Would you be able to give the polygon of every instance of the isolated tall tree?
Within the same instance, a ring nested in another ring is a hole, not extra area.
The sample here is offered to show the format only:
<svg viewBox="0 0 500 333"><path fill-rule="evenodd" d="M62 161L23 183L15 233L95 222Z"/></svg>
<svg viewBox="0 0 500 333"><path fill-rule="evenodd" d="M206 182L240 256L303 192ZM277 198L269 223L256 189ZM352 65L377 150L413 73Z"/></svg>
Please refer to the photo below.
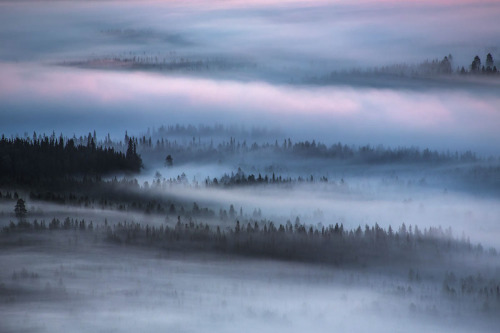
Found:
<svg viewBox="0 0 500 333"><path fill-rule="evenodd" d="M231 204L230 207L229 211L229 215L230 219L234 219L236 216L236 212L233 204Z"/></svg>
<svg viewBox="0 0 500 333"><path fill-rule="evenodd" d="M165 163L166 161L166 165L170 167L173 166L173 159L171 155L169 154L166 158Z"/></svg>
<svg viewBox="0 0 500 333"><path fill-rule="evenodd" d="M487 73L491 73L494 72L494 63L493 58L491 54L492 53L488 53L486 60L486 71Z"/></svg>
<svg viewBox="0 0 500 333"><path fill-rule="evenodd" d="M130 168L135 171L139 171L141 169L142 165L142 160L136 151L136 144L132 138L129 138L127 151L126 152L126 159L128 162Z"/></svg>
<svg viewBox="0 0 500 333"><path fill-rule="evenodd" d="M476 73L478 73L480 71L481 67L481 61L479 57L479 56L476 55L472 63L471 64L471 72Z"/></svg>
<svg viewBox="0 0 500 333"><path fill-rule="evenodd" d="M488 53L486 60L486 66L489 67L493 67L494 63L491 53Z"/></svg>
<svg viewBox="0 0 500 333"><path fill-rule="evenodd" d="M445 74L451 74L452 72L452 68L451 63L448 57L446 55L440 63L439 69L440 73Z"/></svg>
<svg viewBox="0 0 500 333"><path fill-rule="evenodd" d="M25 217L27 213L26 207L25 206L25 202L23 199L19 198L16 203L14 211L16 216L16 217L21 219Z"/></svg>

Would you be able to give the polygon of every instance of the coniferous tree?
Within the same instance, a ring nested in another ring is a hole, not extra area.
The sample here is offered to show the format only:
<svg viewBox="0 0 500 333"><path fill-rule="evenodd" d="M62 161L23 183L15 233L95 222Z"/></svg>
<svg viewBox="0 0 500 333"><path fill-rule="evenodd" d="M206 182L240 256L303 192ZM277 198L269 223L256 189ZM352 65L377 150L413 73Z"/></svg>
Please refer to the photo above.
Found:
<svg viewBox="0 0 500 333"><path fill-rule="evenodd" d="M25 205L25 201L21 198L19 198L16 203L14 211L17 218L23 219L26 216L27 212Z"/></svg>
<svg viewBox="0 0 500 333"><path fill-rule="evenodd" d="M440 73L445 74L451 74L452 72L452 68L451 63L448 57L446 55L443 60L440 62L439 71Z"/></svg>
<svg viewBox="0 0 500 333"><path fill-rule="evenodd" d="M116 171L139 171L142 164L142 160L132 147L132 152L127 159L125 154L110 148L97 147L94 138L90 137L86 146L82 144L75 145L75 139L65 139L61 136L57 140L54 133L51 137L43 136L37 137L35 132L32 138L18 138L8 139L3 136L0 140L0 184L11 184L30 185L46 183L52 184L55 180L65 180L72 177L88 178Z"/></svg>
<svg viewBox="0 0 500 333"><path fill-rule="evenodd" d="M493 58L491 54L492 53L488 53L486 60L486 66L488 67L492 67L494 64Z"/></svg>
<svg viewBox="0 0 500 333"><path fill-rule="evenodd" d="M171 155L169 155L171 154L167 155L166 159L165 162L166 160L166 165L170 167L173 166L173 159Z"/></svg>
<svg viewBox="0 0 500 333"><path fill-rule="evenodd" d="M473 60L470 67L472 73L479 73L481 69L481 61L479 57L479 56L476 55Z"/></svg>
<svg viewBox="0 0 500 333"><path fill-rule="evenodd" d="M492 53L488 53L486 60L486 72L489 73L493 73L494 71L494 63L493 58L491 54Z"/></svg>

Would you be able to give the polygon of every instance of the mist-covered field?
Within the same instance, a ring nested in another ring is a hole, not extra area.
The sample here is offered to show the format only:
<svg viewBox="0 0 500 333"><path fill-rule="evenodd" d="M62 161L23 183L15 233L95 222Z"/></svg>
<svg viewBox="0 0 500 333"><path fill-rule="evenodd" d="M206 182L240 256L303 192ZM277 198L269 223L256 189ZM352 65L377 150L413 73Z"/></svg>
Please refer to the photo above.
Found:
<svg viewBox="0 0 500 333"><path fill-rule="evenodd" d="M95 331L153 332L166 329L176 331L232 331L236 328L243 331L265 331L285 330L301 332L305 330L329 331L333 328L357 332L376 331L400 331L419 332L423 330L465 332L476 331L495 332L498 325L498 294L489 296L482 294L451 294L443 290L444 277L438 269L429 268L419 272L421 278L413 278L409 270L377 268L354 269L260 259L235 258L224 256L170 254L163 252L96 245L79 237L77 242L68 240L74 238L70 233L61 239L51 238L49 244L39 244L37 252L28 246L19 246L3 249L1 254L2 262L9 265L9 271L2 273L2 331L78 332ZM460 281L469 279L474 284L487 284L486 277L464 275L459 269L451 278Z"/></svg>
<svg viewBox="0 0 500 333"><path fill-rule="evenodd" d="M310 332L497 332L500 325L500 91L499 2L490 0L424 1L321 0L251 1L107 1L0 1L0 332Z"/></svg>

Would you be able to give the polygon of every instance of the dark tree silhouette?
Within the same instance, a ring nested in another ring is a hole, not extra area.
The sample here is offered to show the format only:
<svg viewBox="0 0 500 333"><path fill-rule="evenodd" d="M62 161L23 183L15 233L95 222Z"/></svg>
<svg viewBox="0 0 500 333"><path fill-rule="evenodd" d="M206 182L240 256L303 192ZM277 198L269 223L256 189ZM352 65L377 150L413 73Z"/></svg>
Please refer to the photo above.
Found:
<svg viewBox="0 0 500 333"><path fill-rule="evenodd" d="M52 184L54 180L61 180L71 177L80 177L84 179L90 176L94 177L117 171L139 171L142 165L142 160L135 150L135 145L131 139L127 155L110 148L97 147L93 137L89 134L86 146L81 144L75 145L74 139L65 140L62 136L57 140L54 133L50 138L46 136L37 138L35 133L32 139L13 138L8 140L4 135L0 140L0 184L8 184L33 185L45 183Z"/></svg>
<svg viewBox="0 0 500 333"><path fill-rule="evenodd" d="M496 68L494 65L493 57L492 57L491 53L488 53L486 60L486 72L489 73L487 74L496 73Z"/></svg>
<svg viewBox="0 0 500 333"><path fill-rule="evenodd" d="M142 160L136 151L136 144L132 138L129 138L127 151L126 152L126 159L128 163L129 168L134 171L140 171L140 170L142 166Z"/></svg>
<svg viewBox="0 0 500 333"><path fill-rule="evenodd" d="M440 73L445 74L451 74L452 72L452 68L451 63L448 57L446 55L443 60L440 62L439 71Z"/></svg>
<svg viewBox="0 0 500 333"><path fill-rule="evenodd" d="M493 58L491 54L492 53L488 53L486 60L486 66L488 67L492 67L494 64Z"/></svg>
<svg viewBox="0 0 500 333"><path fill-rule="evenodd" d="M471 64L471 72L475 73L479 73L481 68L481 61L479 57L479 56L476 55L474 59Z"/></svg>
<svg viewBox="0 0 500 333"><path fill-rule="evenodd" d="M173 159L171 155L169 154L166 158L166 165L170 167L173 166Z"/></svg>
<svg viewBox="0 0 500 333"><path fill-rule="evenodd" d="M16 217L21 219L25 217L27 213L27 211L25 205L25 201L21 198L19 198L16 203L14 211L16 216Z"/></svg>

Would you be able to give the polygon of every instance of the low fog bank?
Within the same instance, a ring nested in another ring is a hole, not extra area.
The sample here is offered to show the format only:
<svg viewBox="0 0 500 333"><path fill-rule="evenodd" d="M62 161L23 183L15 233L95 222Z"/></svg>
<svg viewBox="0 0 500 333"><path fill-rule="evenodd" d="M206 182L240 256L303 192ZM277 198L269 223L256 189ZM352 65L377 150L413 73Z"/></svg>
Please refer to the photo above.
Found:
<svg viewBox="0 0 500 333"><path fill-rule="evenodd" d="M364 72L354 69L348 71L334 72L320 76L304 78L302 84L345 86L364 88L400 90L424 92L443 91L464 91L473 92L482 96L494 95L499 88L500 84L500 78L498 74L490 76L486 75L460 75L459 73L446 75L435 75L431 74L425 75L412 74L408 75L401 73L378 73L369 69Z"/></svg>
<svg viewBox="0 0 500 333"><path fill-rule="evenodd" d="M55 217L62 220L69 216L76 216L95 223L117 223L123 221L146 223L157 226L175 222L179 216L214 225L220 224L234 226L237 219L244 223L265 220L285 224L289 221L293 222L298 218L303 223L314 226L341 223L350 228L377 223L384 228L404 224L426 228L440 226L445 229L451 227L456 238L464 233L484 245L499 248L498 237L500 233L497 221L500 215L497 196L477 195L468 191L447 189L419 177L409 178L394 175L385 177L379 176L356 177L343 174L342 178L330 178L326 181L316 178L312 181L307 177L302 181L273 180L269 174L269 183L249 185L241 184L216 185L203 179L191 180L186 176L171 179L151 178L142 185L135 180L113 180L107 183L81 186L79 190L74 189L61 192L33 190L19 193L26 201L27 214L31 218L50 220ZM0 219L4 226L16 218L14 212L16 201L12 196L19 194L3 190L0 202Z"/></svg>
<svg viewBox="0 0 500 333"><path fill-rule="evenodd" d="M203 1L128 1L0 1L0 133L13 140L2 138L0 144L0 218L0 332L85 332L94 331L155 332L314 331L497 332L500 324L500 215L499 76L493 69L500 59L498 45L500 5L494 1L324 1Z"/></svg>
<svg viewBox="0 0 500 333"><path fill-rule="evenodd" d="M52 69L48 72L36 65L22 66L0 65L0 69L9 79L0 83L0 131L8 135L57 132L69 136L96 129L101 137L110 133L113 139L122 139L125 129L135 134L144 132L145 128L167 124L192 124L194 119L203 124L221 124L229 128L233 124L242 124L247 128L268 128L284 134L273 137L280 140L290 137L296 140L308 140L312 138L330 144L340 141L358 145L372 144L418 146L441 150L449 149L463 151L472 150L482 155L500 154L493 142L499 141L495 125L498 121L498 97L494 94L479 94L475 91L457 90L435 90L425 91L332 86L326 87L310 86L273 85L262 82L243 82L180 77L165 77L148 73L131 73ZM483 90L492 91L496 88L488 87ZM63 82L73 82L69 86Z"/></svg>
<svg viewBox="0 0 500 333"><path fill-rule="evenodd" d="M160 329L182 330L188 332L229 332L234 330L272 332L279 330L298 332L312 329L319 332L328 331L333 327L354 332L400 330L419 332L425 330L459 332L481 331L494 333L498 325L497 311L500 305L495 283L499 284L498 261L488 261L492 268L465 266L447 267L448 271L423 264L417 267L406 265L380 269L370 265L366 268L352 269L269 260L255 260L238 257L186 254L164 251L96 243L92 238L72 231L54 231L44 238L34 239L28 234L19 234L19 239L12 243L1 234L0 307L4 315L0 327L3 331L80 332L97 329L154 332Z"/></svg>
<svg viewBox="0 0 500 333"><path fill-rule="evenodd" d="M177 220L177 215L211 224L235 225L236 221L269 220L284 224L297 218L309 225L341 223L350 228L377 223L383 227L398 226L404 223L422 228L434 226L451 227L456 237L464 232L475 241L498 248L498 215L498 164L496 160L477 158L471 151L461 154L441 153L425 150L420 153L417 148L394 150L366 146L357 148L339 144L330 150L322 150L320 142L315 146L296 143L293 148L289 140L273 144L263 143L252 148L240 148L240 142L233 137L216 145L193 136L193 128L185 135L178 135L179 142L169 134L163 146L164 137L152 136L157 142L146 135L137 138L138 148L147 166L139 175L118 175L94 180L93 176L74 182L55 182L53 187L40 185L22 189L11 186L0 188L0 218L4 226L15 219L14 208L19 197L26 199L28 217L50 220L54 217L61 219L75 215L95 223L128 221L159 225ZM119 149L125 149L106 138L101 144ZM407 161L393 160L395 156L406 156ZM174 161L166 161L164 156L171 153ZM230 134L241 135L236 131Z"/></svg>
<svg viewBox="0 0 500 333"><path fill-rule="evenodd" d="M498 54L495 42L498 31L496 17L500 9L494 1L468 2L459 4L422 2L416 3L354 1L349 3L298 1L294 3L262 2L244 5L240 2L209 3L197 1L185 3L172 2L102 1L89 4L84 2L58 1L52 7L38 1L24 1L20 3L2 2L2 21L5 31L0 37L5 47L0 54L1 59L10 61L57 60L86 56L140 56L146 54L160 58L177 54L186 58L194 54L230 58L244 57L253 59L272 72L290 72L294 69L315 74L322 68L336 70L362 66L379 66L406 61L412 63L453 53L457 65L468 65L474 54L485 49ZM36 38L29 32L33 30L40 31Z"/></svg>
<svg viewBox="0 0 500 333"><path fill-rule="evenodd" d="M232 2L219 3L192 1L187 3L169 2L100 1L90 4L72 1L58 1L52 7L38 1L25 1L21 3L1 2L3 32L0 36L4 48L0 51L0 60L6 63L48 63L81 68L161 72L167 75L196 76L221 80L259 81L281 84L329 81L323 79L331 73L356 69L388 68L394 66L398 73L416 63L433 60L451 54L450 62L453 70L462 67L468 69L474 56L479 53L484 61L484 55L491 52L495 60L500 57L498 47L495 43L498 30L495 19L500 10L495 2L453 4L447 3L392 3L361 2L341 3L335 2L257 3L247 6ZM431 80L413 84L410 80L405 83L395 78L390 87L400 86L408 88L425 89L430 85L437 87ZM355 77L341 80L348 85L367 85ZM374 87L388 87L382 78ZM29 31L38 31L36 38ZM480 19L481 25L475 24ZM46 72L54 70L49 67Z"/></svg>
<svg viewBox="0 0 500 333"><path fill-rule="evenodd" d="M498 84L489 76L480 74L434 78L386 76L364 77L363 71L378 68L393 72L413 70L413 65L453 54L450 67L455 73L458 66L469 70L475 55L480 55L483 66L490 67L485 56L490 53L495 65L500 57L496 37L499 31L496 21L500 8L496 2L430 3L325 2L263 3L243 4L239 2L209 3L196 1L187 3L169 2L106 1L92 2L56 1L49 6L44 2L24 1L20 3L2 2L0 43L6 46L0 50L0 131L8 134L57 131L69 135L94 127L100 132L122 137L124 127L135 133L159 123L191 123L195 118L204 123L245 124L249 127L281 123L289 136L356 143L419 145L442 149L473 150L486 155L500 153L492 142L498 142ZM342 72L360 68L361 75L355 70L346 77ZM87 60L93 70L81 69ZM168 68L158 75L156 67ZM66 62L68 66L53 66Z"/></svg>
<svg viewBox="0 0 500 333"><path fill-rule="evenodd" d="M500 212L497 207L497 199L477 197L460 193L422 188L410 190L362 181L358 183L346 181L343 185L297 186L293 188L260 187L243 189L204 189L174 188L166 191L164 195L177 197L186 202L192 201L205 206L212 207L216 213L221 209L228 210L232 204L238 212L242 208L243 216L249 218L267 218L282 224L289 220L293 221L298 217L304 222L314 225L340 223L352 228L377 223L384 227L399 225L403 223L421 227L440 226L444 228L452 227L456 236L461 235L463 231L474 239L490 246L500 247L498 240L499 231L497 222ZM255 210L260 212L255 216Z"/></svg>

